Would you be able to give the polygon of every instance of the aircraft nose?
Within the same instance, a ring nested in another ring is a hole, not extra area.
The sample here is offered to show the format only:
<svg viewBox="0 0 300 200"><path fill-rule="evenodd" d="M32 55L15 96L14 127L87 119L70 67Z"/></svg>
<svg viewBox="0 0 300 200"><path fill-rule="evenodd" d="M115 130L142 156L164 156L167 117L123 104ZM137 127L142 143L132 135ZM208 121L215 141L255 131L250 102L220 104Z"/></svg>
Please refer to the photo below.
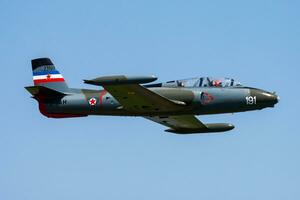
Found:
<svg viewBox="0 0 300 200"><path fill-rule="evenodd" d="M279 96L274 93L273 93L258 89L251 89L250 92L251 96L256 97L257 104L258 104L269 107L274 107L274 105L278 103L280 98L279 97Z"/></svg>

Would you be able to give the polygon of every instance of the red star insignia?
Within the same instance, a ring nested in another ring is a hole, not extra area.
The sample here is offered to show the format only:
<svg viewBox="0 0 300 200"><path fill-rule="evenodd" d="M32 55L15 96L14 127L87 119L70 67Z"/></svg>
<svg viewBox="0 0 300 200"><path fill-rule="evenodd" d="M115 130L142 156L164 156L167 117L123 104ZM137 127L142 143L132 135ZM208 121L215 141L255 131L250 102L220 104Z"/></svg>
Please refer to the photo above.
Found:
<svg viewBox="0 0 300 200"><path fill-rule="evenodd" d="M89 104L93 106L96 105L97 101L95 98L91 98L89 101Z"/></svg>

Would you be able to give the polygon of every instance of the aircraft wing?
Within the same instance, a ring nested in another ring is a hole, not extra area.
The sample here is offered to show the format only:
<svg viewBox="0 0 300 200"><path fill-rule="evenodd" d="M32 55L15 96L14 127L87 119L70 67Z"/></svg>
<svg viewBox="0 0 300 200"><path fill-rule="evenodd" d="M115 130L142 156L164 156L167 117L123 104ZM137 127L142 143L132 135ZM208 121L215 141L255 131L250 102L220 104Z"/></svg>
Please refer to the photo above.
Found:
<svg viewBox="0 0 300 200"><path fill-rule="evenodd" d="M166 130L166 131L180 134L201 133L218 132L228 131L233 129L235 127L231 124L222 123L206 124L205 124L198 120L195 116L191 115L177 115L173 116L157 116L145 117L145 118L163 125L171 128Z"/></svg>
<svg viewBox="0 0 300 200"><path fill-rule="evenodd" d="M101 86L110 93L113 97L117 99L124 109L128 111L135 112L143 112L164 111L176 111L181 110L185 108L185 103L183 102L170 100L144 87L140 84L154 81L156 78L151 76L149 77L137 77L115 76L109 76L105 77L100 77L95 79L89 80L84 80L85 83L95 85ZM230 124L220 123L208 124L204 124L198 120L195 116L191 115L174 115L170 116L150 116L145 118L161 124L171 128L165 131L182 134L195 133L220 132L230 130L234 128L234 126Z"/></svg>
<svg viewBox="0 0 300 200"><path fill-rule="evenodd" d="M168 99L140 85L142 83L150 82L157 79L154 77L136 77L114 76L107 77L102 77L91 80L85 80L84 82L89 84L102 86L106 90L115 98L117 99L124 109L134 112L147 111L151 112L152 111L172 111L180 109L185 104L184 102L174 101Z"/></svg>

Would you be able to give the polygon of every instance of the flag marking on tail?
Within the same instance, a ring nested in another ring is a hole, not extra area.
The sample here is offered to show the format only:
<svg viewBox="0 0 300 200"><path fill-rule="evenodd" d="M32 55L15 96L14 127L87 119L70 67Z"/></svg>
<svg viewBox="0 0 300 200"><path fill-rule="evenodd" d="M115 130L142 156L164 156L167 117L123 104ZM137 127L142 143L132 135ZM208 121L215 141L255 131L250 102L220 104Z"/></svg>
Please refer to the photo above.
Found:
<svg viewBox="0 0 300 200"><path fill-rule="evenodd" d="M53 71L47 71L33 72L33 80L35 85L41 84L41 83L58 82L63 82L65 81L62 75L56 70L51 70Z"/></svg>

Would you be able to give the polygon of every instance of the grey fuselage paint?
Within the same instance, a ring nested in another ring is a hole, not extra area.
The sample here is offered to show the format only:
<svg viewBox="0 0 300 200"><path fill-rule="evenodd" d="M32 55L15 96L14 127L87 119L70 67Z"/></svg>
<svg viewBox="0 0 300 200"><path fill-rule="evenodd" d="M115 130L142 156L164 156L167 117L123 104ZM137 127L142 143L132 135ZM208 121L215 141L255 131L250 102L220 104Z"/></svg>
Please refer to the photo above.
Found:
<svg viewBox="0 0 300 200"><path fill-rule="evenodd" d="M47 113L52 114L63 114L86 115L101 115L124 116L145 116L184 115L189 114L193 115L216 114L241 112L255 110L259 110L268 107L273 107L279 101L275 94L260 89L245 87L228 87L224 88L212 87L183 88L151 87L150 90L168 99L185 103L185 106L177 110L171 110L167 112L155 111L148 111L142 108L139 111L131 112L123 108L123 106L110 94L104 90L71 89L69 89L69 94L61 98L57 98L49 99L43 103Z"/></svg>

